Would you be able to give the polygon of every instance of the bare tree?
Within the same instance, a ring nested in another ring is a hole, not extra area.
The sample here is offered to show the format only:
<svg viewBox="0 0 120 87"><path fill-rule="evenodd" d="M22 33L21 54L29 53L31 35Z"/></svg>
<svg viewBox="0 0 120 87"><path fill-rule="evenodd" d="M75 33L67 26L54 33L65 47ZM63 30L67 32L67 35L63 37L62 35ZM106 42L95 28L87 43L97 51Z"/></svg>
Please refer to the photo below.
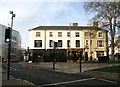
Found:
<svg viewBox="0 0 120 87"><path fill-rule="evenodd" d="M114 61L115 60L114 55L114 46L115 48L114 44L115 40L116 29L119 29L116 27L120 24L118 24L120 20L120 2L85 2L84 4L84 8L87 13L92 14L92 12L94 16L92 20L97 21L98 21L100 29L101 28L103 28L108 30L110 35L111 49L111 57Z"/></svg>

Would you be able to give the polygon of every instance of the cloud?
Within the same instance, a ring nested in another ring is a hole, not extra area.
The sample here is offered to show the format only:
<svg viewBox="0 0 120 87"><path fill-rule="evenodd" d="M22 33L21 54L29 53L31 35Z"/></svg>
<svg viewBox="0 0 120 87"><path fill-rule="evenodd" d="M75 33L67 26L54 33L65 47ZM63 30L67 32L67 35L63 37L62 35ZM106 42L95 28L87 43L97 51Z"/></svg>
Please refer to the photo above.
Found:
<svg viewBox="0 0 120 87"><path fill-rule="evenodd" d="M17 15L16 16L14 20L14 24L13 28L17 30L21 33L22 39L22 46L25 47L25 46L28 47L28 29L29 29L42 25L67 25L71 22L77 22L81 24L79 25L85 25L86 21L86 17L84 17L83 11L81 9L81 4L76 2L44 2L37 2L37 0L28 2L28 0L20 0L18 1L14 0L10 0L7 2L3 0L1 1L0 2L0 12L3 14L0 14L0 24L6 25L10 24L11 18L10 20L11 16L9 13L9 11L15 11L13 12ZM82 21L81 19L82 17Z"/></svg>

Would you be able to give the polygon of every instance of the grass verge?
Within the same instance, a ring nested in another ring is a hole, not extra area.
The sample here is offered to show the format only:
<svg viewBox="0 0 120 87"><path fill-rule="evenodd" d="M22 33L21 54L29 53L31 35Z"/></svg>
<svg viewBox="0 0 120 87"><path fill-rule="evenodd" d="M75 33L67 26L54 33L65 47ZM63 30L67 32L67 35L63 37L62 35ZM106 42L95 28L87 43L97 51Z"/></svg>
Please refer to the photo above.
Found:
<svg viewBox="0 0 120 87"><path fill-rule="evenodd" d="M111 73L120 73L120 65L118 66L114 66L101 68L92 70L93 71L108 72Z"/></svg>
<svg viewBox="0 0 120 87"><path fill-rule="evenodd" d="M120 61L112 61L104 62L92 61L88 61L84 62L81 63L101 63L114 64L120 64Z"/></svg>

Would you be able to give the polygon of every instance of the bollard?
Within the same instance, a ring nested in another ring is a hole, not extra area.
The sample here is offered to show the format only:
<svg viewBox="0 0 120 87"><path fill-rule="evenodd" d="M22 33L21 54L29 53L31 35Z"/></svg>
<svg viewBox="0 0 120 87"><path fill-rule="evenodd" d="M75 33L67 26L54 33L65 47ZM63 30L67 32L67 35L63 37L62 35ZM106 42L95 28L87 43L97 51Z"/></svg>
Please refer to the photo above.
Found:
<svg viewBox="0 0 120 87"><path fill-rule="evenodd" d="M55 60L54 58L53 63L53 69L55 69L56 58Z"/></svg>
<svg viewBox="0 0 120 87"><path fill-rule="evenodd" d="M79 61L80 73L82 72L81 65L81 58L79 58Z"/></svg>

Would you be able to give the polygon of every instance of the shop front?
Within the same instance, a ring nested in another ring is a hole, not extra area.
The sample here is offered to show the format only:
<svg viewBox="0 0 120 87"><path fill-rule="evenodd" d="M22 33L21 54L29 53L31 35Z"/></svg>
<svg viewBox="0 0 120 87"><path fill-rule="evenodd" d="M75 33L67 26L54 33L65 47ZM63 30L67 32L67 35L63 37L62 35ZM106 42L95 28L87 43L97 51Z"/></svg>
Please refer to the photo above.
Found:
<svg viewBox="0 0 120 87"><path fill-rule="evenodd" d="M67 52L67 62L75 62L79 61L80 56L82 59L83 52L83 48L68 48L66 54Z"/></svg>

